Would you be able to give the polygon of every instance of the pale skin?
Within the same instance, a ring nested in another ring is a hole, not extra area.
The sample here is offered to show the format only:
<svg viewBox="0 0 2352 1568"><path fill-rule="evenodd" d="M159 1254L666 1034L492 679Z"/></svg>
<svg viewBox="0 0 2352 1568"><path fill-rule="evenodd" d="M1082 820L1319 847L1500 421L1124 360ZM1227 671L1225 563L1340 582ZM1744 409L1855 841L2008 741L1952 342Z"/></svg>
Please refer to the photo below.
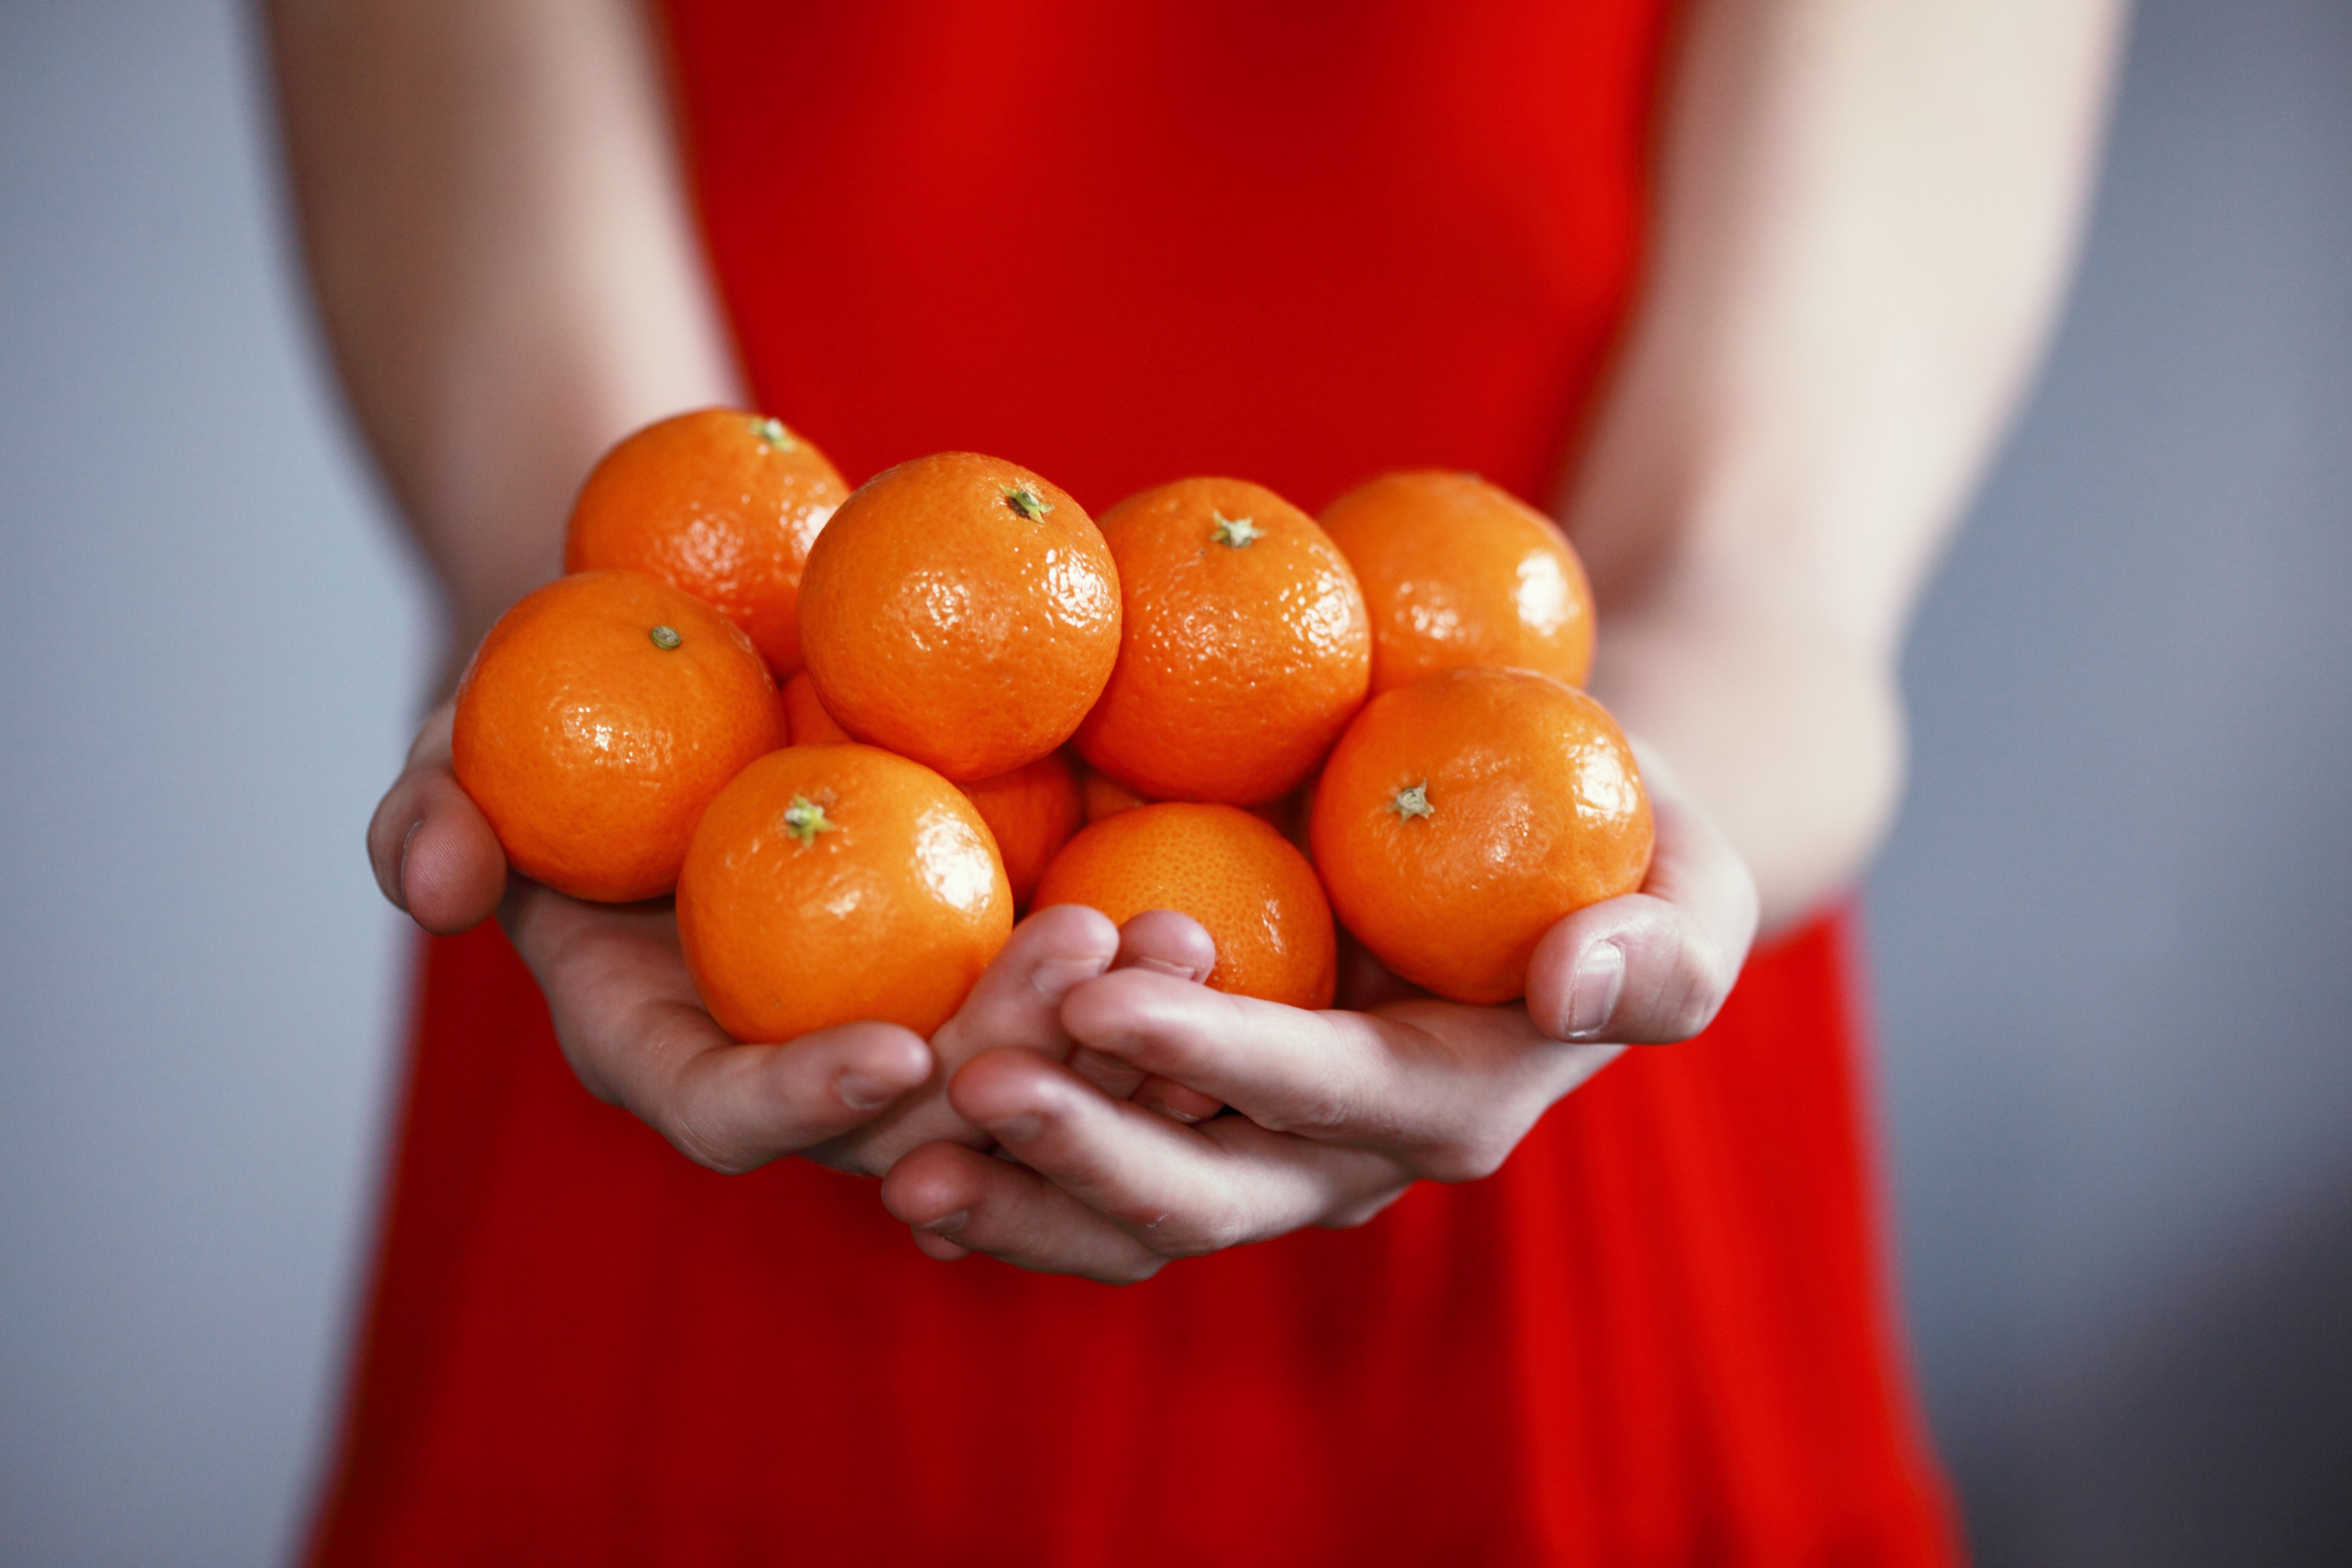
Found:
<svg viewBox="0 0 2352 1568"><path fill-rule="evenodd" d="M565 1055L587 1089L637 1113L693 1160L731 1173L792 1153L882 1176L880 1200L934 1258L983 1252L1026 1268L1131 1282L1179 1258L1312 1226L1361 1224L1420 1180L1472 1181L1495 1171L1540 1115L1630 1044L1687 1039L1718 1010L1756 934L1790 927L1849 888L1887 826L1899 789L1903 737L1895 665L1910 605L2035 360L2074 247L2123 17L2116 0L1703 0L1687 18L1669 79L1651 282L1560 512L1593 574L1605 629L1593 688L1636 738L1658 816L1658 856L1643 889L1562 920L1536 949L1524 1005L1479 1009L1412 996L1361 963L1340 998L1365 1010L1310 1013L1226 996L1198 983L1214 954L1196 923L1162 911L1117 928L1091 910L1049 909L1024 921L957 1016L929 1041L886 1024L848 1025L783 1044L735 1044L698 1005L666 909L592 907L509 875L495 837L450 773L447 703L434 710L369 829L369 855L384 894L429 931L460 931L496 913L545 992ZM508 603L556 573L571 495L604 446L656 416L745 398L690 227L645 24L623 0L273 0L268 15L300 223L327 334L362 428L448 600L451 669Z"/></svg>

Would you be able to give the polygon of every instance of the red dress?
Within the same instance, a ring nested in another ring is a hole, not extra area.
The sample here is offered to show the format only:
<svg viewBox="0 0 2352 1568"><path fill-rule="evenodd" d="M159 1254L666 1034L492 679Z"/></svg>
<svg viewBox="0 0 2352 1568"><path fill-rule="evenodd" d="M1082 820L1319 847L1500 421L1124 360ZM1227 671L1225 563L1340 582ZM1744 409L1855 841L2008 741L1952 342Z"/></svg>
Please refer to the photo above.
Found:
<svg viewBox="0 0 2352 1568"><path fill-rule="evenodd" d="M1417 1189L1361 1230L1310 1233L1185 1263L1128 1289L920 1257L865 1181L787 1160L744 1178L707 1173L572 1080L531 983L494 928L428 946L403 1141L347 1430L313 1548L320 1563L639 1563L1945 1564L1953 1552L1885 1308L1843 925L1831 921L1758 957L1705 1039L1633 1053L1549 1114L1492 1180ZM1091 508L1187 472L1239 473L1312 508L1379 468L1444 463L1546 498L1622 319L1636 270L1644 144L1666 20L1655 0L1390 0L1342 5L1160 0L768 5L679 0L668 17L685 128L712 259L760 401L809 432L854 476L934 448L988 450L1045 471Z"/></svg>

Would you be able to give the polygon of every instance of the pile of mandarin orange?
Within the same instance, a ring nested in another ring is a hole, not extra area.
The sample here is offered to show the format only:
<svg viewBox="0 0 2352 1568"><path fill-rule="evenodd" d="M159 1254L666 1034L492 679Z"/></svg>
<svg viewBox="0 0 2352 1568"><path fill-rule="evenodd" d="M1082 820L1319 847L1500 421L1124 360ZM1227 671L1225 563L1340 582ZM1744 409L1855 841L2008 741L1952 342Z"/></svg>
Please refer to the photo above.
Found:
<svg viewBox="0 0 2352 1568"><path fill-rule="evenodd" d="M1339 921L1393 973L1444 997L1482 1004L1519 997L1535 942L1560 916L1640 886L1652 851L1651 815L1633 757L1608 712L1580 690L1591 658L1595 616L1580 563L1544 516L1474 475L1422 470L1372 479L1313 518L1265 488L1233 479L1185 479L1127 498L1097 520L1042 475L992 457L947 452L899 464L852 491L819 449L773 418L716 408L663 420L621 441L588 477L570 524L564 576L517 603L482 641L457 691L455 769L519 871L575 898L615 902L675 895L680 942L713 1016L738 1039L777 1042L851 1019L887 1019L928 1034L949 1017L1007 939L1018 907L1085 903L1120 921L1158 908L1195 917L1216 943L1211 986L1305 1008L1333 1000Z"/></svg>

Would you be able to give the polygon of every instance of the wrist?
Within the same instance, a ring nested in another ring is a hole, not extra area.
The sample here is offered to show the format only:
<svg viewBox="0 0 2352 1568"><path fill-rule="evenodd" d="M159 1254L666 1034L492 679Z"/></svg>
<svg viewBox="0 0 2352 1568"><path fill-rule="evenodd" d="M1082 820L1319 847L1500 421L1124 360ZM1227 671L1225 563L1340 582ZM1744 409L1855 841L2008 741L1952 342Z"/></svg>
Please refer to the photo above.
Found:
<svg viewBox="0 0 2352 1568"><path fill-rule="evenodd" d="M1861 876L1892 821L1904 772L1904 725L1899 689L1890 663L1801 615L1682 613L1667 608L1623 612L1606 626L1591 687L1628 731L1667 756L1689 794L1722 830L1756 877L1766 934L1791 926L1841 892Z"/></svg>

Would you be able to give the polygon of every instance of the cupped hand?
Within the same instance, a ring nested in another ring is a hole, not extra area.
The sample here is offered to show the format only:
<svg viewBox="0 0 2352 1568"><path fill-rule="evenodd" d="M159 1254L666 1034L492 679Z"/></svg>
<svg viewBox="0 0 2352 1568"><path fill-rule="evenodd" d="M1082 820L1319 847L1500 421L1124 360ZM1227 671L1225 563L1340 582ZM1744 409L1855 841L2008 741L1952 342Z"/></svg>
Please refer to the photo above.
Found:
<svg viewBox="0 0 2352 1568"><path fill-rule="evenodd" d="M1059 1007L1059 1025L1077 1048L1069 1066L1033 1051L982 1050L951 1074L947 1107L997 1141L999 1159L961 1143L933 1142L899 1159L883 1184L882 1199L929 1256L950 1260L977 1250L1030 1268L1121 1282L1147 1278L1169 1262L1307 1226L1361 1224L1419 1180L1471 1181L1496 1171L1542 1113L1632 1043L1683 1040L1705 1028L1729 993L1757 926L1756 888L1743 863L1654 755L1641 755L1656 817L1657 848L1643 889L1562 919L1536 947L1524 1004L1480 1008L1421 997L1386 1002L1363 1012L1308 1012L1222 994L1174 973L1208 940L1189 921L1161 913L1131 922L1124 935L1129 963L1073 985ZM1191 1124L1108 1094L1075 1068L1092 1061L1122 1064L1129 1078L1178 1085L1240 1111Z"/></svg>
<svg viewBox="0 0 2352 1568"><path fill-rule="evenodd" d="M950 1107L945 1088L955 1069L985 1052L1019 1047L1066 1059L1073 1050L1059 1013L1072 988L1124 963L1177 977L1206 973L1205 936L1195 948L1165 934L1160 920L1135 923L1152 951L1136 948L1097 911L1064 906L1024 921L956 1015L928 1041L895 1025L860 1022L815 1032L787 1044L737 1044L703 1009L684 961L669 904L602 905L572 899L509 872L495 832L456 780L451 759L452 704L445 703L428 718L399 777L380 804L367 835L371 862L384 895L432 933L461 932L496 913L545 994L563 1055L587 1089L637 1114L688 1156L714 1170L741 1173L793 1152L839 1167L879 1175L905 1151L942 1139L982 1148L992 1140ZM1076 1064L1084 1079L1121 1096L1137 1091L1176 1114L1202 1115L1216 1106L1175 1085L1153 1085L1126 1064L1081 1053Z"/></svg>

